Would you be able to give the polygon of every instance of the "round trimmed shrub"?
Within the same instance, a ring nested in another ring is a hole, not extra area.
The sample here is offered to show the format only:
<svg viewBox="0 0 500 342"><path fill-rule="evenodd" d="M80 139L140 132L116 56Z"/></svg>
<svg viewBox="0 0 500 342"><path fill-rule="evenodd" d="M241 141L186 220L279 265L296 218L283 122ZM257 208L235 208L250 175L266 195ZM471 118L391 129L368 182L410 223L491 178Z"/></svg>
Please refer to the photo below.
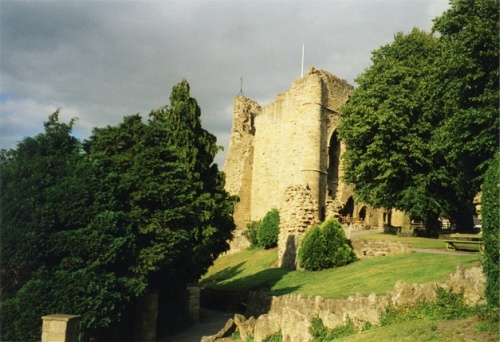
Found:
<svg viewBox="0 0 500 342"><path fill-rule="evenodd" d="M326 257L327 253L326 246L322 233L319 226L315 226L308 229L301 242L300 247L298 253L298 260L299 266L307 270L317 271L322 269L327 268L327 262Z"/></svg>
<svg viewBox="0 0 500 342"><path fill-rule="evenodd" d="M328 220L320 226L313 227L308 230L301 242L298 253L298 261L300 266L307 270L315 271L330 268L344 266L358 259L352 249L341 225L335 220Z"/></svg>
<svg viewBox="0 0 500 342"><path fill-rule="evenodd" d="M327 252L326 256L328 268L344 266L356 260L356 256L345 235L344 229L337 220L328 220L321 225L321 229L325 243Z"/></svg>
<svg viewBox="0 0 500 342"><path fill-rule="evenodd" d="M279 228L280 220L279 213L277 209L271 209L264 217L260 223L257 233L257 237L258 245L266 249L269 249L277 246L277 244L279 233Z"/></svg>

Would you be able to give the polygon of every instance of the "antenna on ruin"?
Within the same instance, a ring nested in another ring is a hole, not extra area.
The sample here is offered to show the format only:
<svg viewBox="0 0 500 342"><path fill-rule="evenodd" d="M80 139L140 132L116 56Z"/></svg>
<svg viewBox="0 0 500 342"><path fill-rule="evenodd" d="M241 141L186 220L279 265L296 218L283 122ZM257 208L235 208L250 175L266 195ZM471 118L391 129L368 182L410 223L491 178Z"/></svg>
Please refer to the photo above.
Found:
<svg viewBox="0 0 500 342"><path fill-rule="evenodd" d="M242 88L243 82L243 78L241 75L240 80L240 90L237 96L240 97L244 97L244 94Z"/></svg>
<svg viewBox="0 0 500 342"><path fill-rule="evenodd" d="M302 43L302 55L301 72L301 78L303 77L304 73L304 59L305 45L306 44Z"/></svg>

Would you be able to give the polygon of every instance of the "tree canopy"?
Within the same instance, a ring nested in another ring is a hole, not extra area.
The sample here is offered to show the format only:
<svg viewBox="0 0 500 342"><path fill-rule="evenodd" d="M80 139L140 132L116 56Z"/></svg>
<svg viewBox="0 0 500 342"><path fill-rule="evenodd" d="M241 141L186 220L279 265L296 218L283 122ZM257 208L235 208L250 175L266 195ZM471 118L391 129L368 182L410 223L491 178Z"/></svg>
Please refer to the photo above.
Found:
<svg viewBox="0 0 500 342"><path fill-rule="evenodd" d="M69 125L59 122L57 112L49 117L44 134L23 140L14 151L3 151L0 163L2 236L0 240L2 249L2 339L31 340L40 338L40 316L57 312L79 314L86 333L101 334L129 316L133 300L151 290L172 290L199 279L219 254L227 250L234 226L232 215L234 200L224 190L224 177L213 160L218 150L215 137L201 127L199 105L189 94L189 83L183 81L173 87L169 105L150 112L150 119L145 122L140 115L125 116L120 125L94 129L92 136L82 144L70 134L73 121Z"/></svg>
<svg viewBox="0 0 500 342"><path fill-rule="evenodd" d="M434 30L438 35L415 29L408 34L396 33L393 42L382 47L372 53L372 65L355 80L359 86L342 112L343 118L339 128L340 135L347 147L345 158L345 181L356 184L355 192L357 199L379 207L400 209L415 217L425 218L431 227L439 215L452 217L462 230L472 225L472 199L479 190L485 167L498 147L498 107L499 99L498 76L498 9L495 1L482 0L472 1L451 1L451 8L435 21Z"/></svg>

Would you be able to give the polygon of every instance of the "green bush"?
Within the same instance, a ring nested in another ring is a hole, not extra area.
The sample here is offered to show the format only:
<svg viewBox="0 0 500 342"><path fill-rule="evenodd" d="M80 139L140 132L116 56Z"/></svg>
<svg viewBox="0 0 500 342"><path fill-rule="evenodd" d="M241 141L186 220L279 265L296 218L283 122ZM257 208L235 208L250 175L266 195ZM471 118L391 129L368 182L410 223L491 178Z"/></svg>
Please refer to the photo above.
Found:
<svg viewBox="0 0 500 342"><path fill-rule="evenodd" d="M397 308L391 307L387 309L381 318L381 325L384 326L403 322L411 320L423 319L438 320L450 320L461 319L469 317L476 313L476 308L470 307L465 304L463 293L454 293L441 288L437 289L437 299L435 303L421 302L413 307L407 307Z"/></svg>
<svg viewBox="0 0 500 342"><path fill-rule="evenodd" d="M258 245L266 249L269 249L277 246L278 237L279 233L279 228L280 220L279 213L277 209L271 209L264 217L260 223L257 234Z"/></svg>
<svg viewBox="0 0 500 342"><path fill-rule="evenodd" d="M283 340L282 334L281 331L280 331L276 333L263 339L262 341L265 342L282 342Z"/></svg>
<svg viewBox="0 0 500 342"><path fill-rule="evenodd" d="M300 247L298 253L298 258L299 266L307 270L317 271L322 269L327 268L327 262L326 257L327 253L325 241L320 229L319 226L315 226L308 229L301 242Z"/></svg>
<svg viewBox="0 0 500 342"><path fill-rule="evenodd" d="M327 264L329 268L334 267L338 267L346 265L356 260L356 256L345 235L344 230L340 223L336 220L328 220L321 225L321 229L326 247L327 254L326 258L328 262Z"/></svg>
<svg viewBox="0 0 500 342"><path fill-rule="evenodd" d="M352 249L341 225L335 220L328 220L318 227L313 227L308 230L301 242L298 253L298 257L299 265L307 270L311 270L315 271L330 268L343 266L349 264L357 259Z"/></svg>
<svg viewBox="0 0 500 342"><path fill-rule="evenodd" d="M500 192L499 194L500 174L499 166L500 160L500 153L497 153L493 159L490 166L486 172L483 186L482 201L482 224L484 248L483 261L483 271L487 277L486 284L486 296L488 305L498 313L500 300L500 290L499 286L500 282L499 270L500 256L499 258L500 245L499 241L500 233Z"/></svg>
<svg viewBox="0 0 500 342"><path fill-rule="evenodd" d="M328 329L324 324L321 318L315 317L311 322L309 330L313 338L313 341L323 342L324 341L330 341L336 339L338 339L356 334L358 330L354 324L351 319L348 318L347 323L343 325L332 329Z"/></svg>
<svg viewBox="0 0 500 342"><path fill-rule="evenodd" d="M243 234L249 241L250 242L252 247L256 247L259 245L257 236L260 223L260 221L252 221L248 223L247 224L247 230L244 231Z"/></svg>

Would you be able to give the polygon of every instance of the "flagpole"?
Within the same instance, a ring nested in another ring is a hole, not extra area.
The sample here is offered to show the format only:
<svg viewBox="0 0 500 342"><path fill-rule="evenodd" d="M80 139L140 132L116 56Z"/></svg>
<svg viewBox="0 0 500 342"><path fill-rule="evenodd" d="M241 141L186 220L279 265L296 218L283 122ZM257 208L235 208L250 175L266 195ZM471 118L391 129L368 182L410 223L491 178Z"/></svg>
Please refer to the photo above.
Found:
<svg viewBox="0 0 500 342"><path fill-rule="evenodd" d="M306 44L302 43L302 56L301 71L301 78L303 77L304 73L304 55L305 45Z"/></svg>

